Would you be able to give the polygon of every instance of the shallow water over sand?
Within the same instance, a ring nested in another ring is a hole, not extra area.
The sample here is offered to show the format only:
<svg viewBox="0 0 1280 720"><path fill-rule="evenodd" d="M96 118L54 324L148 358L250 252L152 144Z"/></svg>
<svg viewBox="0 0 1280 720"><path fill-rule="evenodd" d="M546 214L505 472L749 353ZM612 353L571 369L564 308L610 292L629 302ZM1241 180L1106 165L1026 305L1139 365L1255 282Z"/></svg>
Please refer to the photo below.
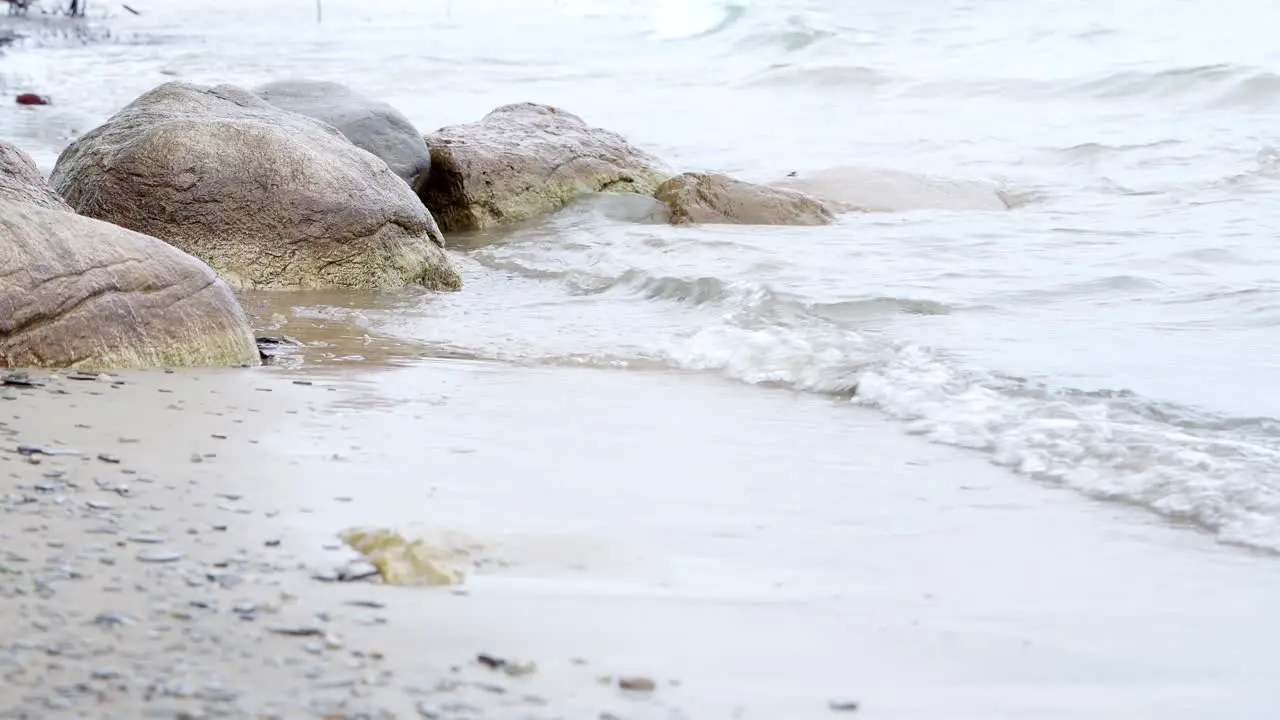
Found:
<svg viewBox="0 0 1280 720"><path fill-rule="evenodd" d="M462 654L478 642L540 663L554 685L564 656L652 675L664 684L654 702L627 709L633 717L830 717L827 699L857 699L868 713L890 718L1267 717L1274 707L1272 646L1280 631L1269 612L1280 576L1270 557L1223 547L1131 508L1100 509L1073 494L1039 488L982 461L899 434L873 412L805 393L771 390L743 393L731 383L662 373L512 366L495 362L446 360L418 363L374 375L334 374L310 364L296 372L317 380L315 409L263 440L254 472L270 475L287 460L302 483L254 482L254 498L285 510L273 521L292 538L323 543L338 526L371 525L416 528L478 544L487 563L468 578L465 596L393 588L399 641ZM581 685L563 681L564 697L580 696Z"/></svg>
<svg viewBox="0 0 1280 720"><path fill-rule="evenodd" d="M837 226L819 229L671 228L636 221L644 212L626 199L597 198L512 233L457 241L468 289L459 295L320 300L303 314L341 315L411 358L427 353L519 362L709 372L747 383L847 397L934 441L974 449L1022 476L1147 508L1235 543L1280 550L1280 404L1276 333L1280 297L1270 219L1279 166L1271 135L1280 94L1280 57L1269 31L1276 9L1251 1L1223 14L1207 4L1012 3L667 2L324 2L321 24L314 3L237 2L135 4L139 17L112 9L85 43L71 31L22 43L1 60L5 89L48 92L57 104L36 110L0 105L2 129L49 169L62 146L144 90L168 79L252 85L294 74L340 80L397 105L424 130L477 118L499 104L526 99L555 103L626 136L680 168L724 170L756 181L819 176L882 212L846 215Z"/></svg>

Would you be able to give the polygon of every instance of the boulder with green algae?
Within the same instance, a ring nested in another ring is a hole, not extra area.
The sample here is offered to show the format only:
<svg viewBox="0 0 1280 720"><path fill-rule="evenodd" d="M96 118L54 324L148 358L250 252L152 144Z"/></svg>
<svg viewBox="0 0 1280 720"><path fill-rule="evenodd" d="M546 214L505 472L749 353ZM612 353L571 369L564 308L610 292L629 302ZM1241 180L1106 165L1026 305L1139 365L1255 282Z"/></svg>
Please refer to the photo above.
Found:
<svg viewBox="0 0 1280 720"><path fill-rule="evenodd" d="M475 231L521 221L559 209L583 193L603 191L652 195L670 173L657 158L633 145L616 133L587 125L580 117L555 107L527 102L500 106L478 121L443 128L425 138L431 153L431 170L426 182L417 187L420 196L445 232Z"/></svg>
<svg viewBox="0 0 1280 720"><path fill-rule="evenodd" d="M462 284L456 267L443 248L443 236L416 194L383 160L357 147L331 125L273 106L246 90L228 85L209 87L169 81L140 96L101 125L76 139L60 156L50 178L54 187L77 212L157 237L207 262L235 289L346 287L387 290L415 284L438 290L458 290Z"/></svg>
<svg viewBox="0 0 1280 720"><path fill-rule="evenodd" d="M72 367L90 369L127 369L186 366L227 366L259 363L259 355L247 318L228 286L205 264L160 240L70 212L0 198L0 367Z"/></svg>
<svg viewBox="0 0 1280 720"><path fill-rule="evenodd" d="M342 533L341 538L352 548L366 557L378 570L385 583L397 585L452 585L462 583L465 578L464 572L450 564L456 554L446 549L433 546L423 539L408 540L401 534L386 529L353 529Z"/></svg>

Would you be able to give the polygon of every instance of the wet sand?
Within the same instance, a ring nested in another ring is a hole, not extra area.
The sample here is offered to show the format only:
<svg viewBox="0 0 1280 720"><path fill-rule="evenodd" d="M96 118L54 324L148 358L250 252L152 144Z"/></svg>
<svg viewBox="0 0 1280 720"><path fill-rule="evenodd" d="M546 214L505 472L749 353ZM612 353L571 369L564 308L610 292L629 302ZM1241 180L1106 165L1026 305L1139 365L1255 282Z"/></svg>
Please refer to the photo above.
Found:
<svg viewBox="0 0 1280 720"><path fill-rule="evenodd" d="M0 708L10 717L151 717L818 718L844 715L830 703L857 702L859 716L892 718L1263 717L1276 707L1273 650L1280 628L1272 609L1280 582L1274 559L1216 545L1206 536L1008 476L981 459L915 440L839 401L736 385L701 376L423 360L374 372L320 362L246 370L121 374L89 381L35 372L39 387L4 386L4 523L0 541ZM311 576L351 557L334 535L361 524L400 528L476 549L461 587L407 588L317 581ZM535 672L515 677L476 662L478 652L538 664ZM619 676L649 677L657 689L637 695L616 687Z"/></svg>

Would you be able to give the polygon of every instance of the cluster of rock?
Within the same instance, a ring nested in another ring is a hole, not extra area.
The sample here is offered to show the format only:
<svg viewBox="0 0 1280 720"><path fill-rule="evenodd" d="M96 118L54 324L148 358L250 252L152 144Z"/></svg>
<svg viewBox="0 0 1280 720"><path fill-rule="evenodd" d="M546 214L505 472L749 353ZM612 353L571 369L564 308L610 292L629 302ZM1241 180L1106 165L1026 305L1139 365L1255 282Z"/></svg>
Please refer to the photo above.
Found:
<svg viewBox="0 0 1280 720"><path fill-rule="evenodd" d="M526 102L499 107L477 122L446 127L424 137L396 109L335 83L292 79L249 89L168 82L146 93L62 151L47 184L27 155L0 142L0 366L129 367L254 364L259 359L248 321L231 290L343 287L383 290L415 285L442 292L462 288L458 270L445 249L444 234L490 229L555 211L587 192L632 193L655 197L665 204L671 222L818 225L833 221L833 214L820 200L795 190L754 185L716 174L672 173L656 157L560 108Z"/></svg>

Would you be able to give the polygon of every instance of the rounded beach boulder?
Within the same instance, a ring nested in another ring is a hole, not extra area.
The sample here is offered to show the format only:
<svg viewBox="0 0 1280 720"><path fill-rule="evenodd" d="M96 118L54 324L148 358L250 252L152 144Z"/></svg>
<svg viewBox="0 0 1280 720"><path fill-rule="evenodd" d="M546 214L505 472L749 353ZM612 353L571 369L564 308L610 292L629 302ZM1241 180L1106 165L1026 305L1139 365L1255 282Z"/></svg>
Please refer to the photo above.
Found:
<svg viewBox="0 0 1280 720"><path fill-rule="evenodd" d="M734 224L811 226L828 224L834 220L834 214L818 199L799 191L745 182L720 174L687 172L667 180L658 189L654 196L670 208L672 224Z"/></svg>
<svg viewBox="0 0 1280 720"><path fill-rule="evenodd" d="M206 264L155 238L63 210L0 198L0 367L63 367L111 369L258 364L259 354L247 318L228 286Z"/></svg>
<svg viewBox="0 0 1280 720"><path fill-rule="evenodd" d="M273 106L319 120L336 128L353 144L382 159L394 173L414 187L425 180L430 168L431 158L423 137L406 116L387 103L370 98L340 83L305 79L286 79L255 87L254 93Z"/></svg>
<svg viewBox="0 0 1280 720"><path fill-rule="evenodd" d="M32 159L20 149L0 140L0 200L11 200L56 210L71 211L71 209L46 182Z"/></svg>
<svg viewBox="0 0 1280 720"><path fill-rule="evenodd" d="M521 103L501 106L476 122L442 128L426 138L433 162L427 182L418 189L421 197L446 233L480 230L531 218L561 208L582 193L604 191L650 195L670 174L658 159L631 144L617 133L587 125L581 118L558 108L534 103Z"/></svg>
<svg viewBox="0 0 1280 720"><path fill-rule="evenodd" d="M97 128L75 140L60 156L50 179L55 189L79 213L157 237L207 262L234 288L297 288L342 287L384 289L420 284L434 290L457 290L462 285L456 267L444 251L439 228L412 190L380 159L350 143L337 129L313 119L277 108L244 89L227 85L208 87L172 81L145 93Z"/></svg>

